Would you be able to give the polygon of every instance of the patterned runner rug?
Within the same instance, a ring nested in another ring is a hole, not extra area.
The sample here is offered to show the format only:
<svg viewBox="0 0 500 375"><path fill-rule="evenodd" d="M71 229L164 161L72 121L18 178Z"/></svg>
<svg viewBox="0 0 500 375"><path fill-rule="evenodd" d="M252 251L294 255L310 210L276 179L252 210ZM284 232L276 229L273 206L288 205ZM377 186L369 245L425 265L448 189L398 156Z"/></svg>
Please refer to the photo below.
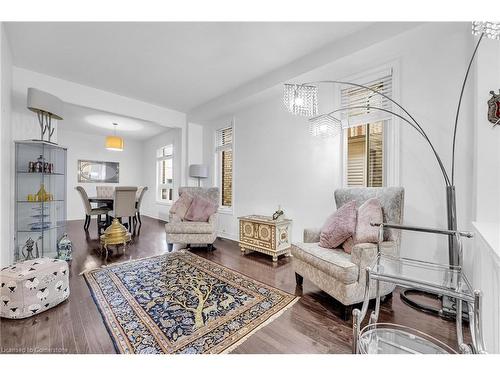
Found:
<svg viewBox="0 0 500 375"><path fill-rule="evenodd" d="M123 263L91 271L84 274L92 294L115 345L116 349L119 353L222 353L231 351L247 337L277 316L298 300L295 296L269 286L191 253L182 251Z"/></svg>

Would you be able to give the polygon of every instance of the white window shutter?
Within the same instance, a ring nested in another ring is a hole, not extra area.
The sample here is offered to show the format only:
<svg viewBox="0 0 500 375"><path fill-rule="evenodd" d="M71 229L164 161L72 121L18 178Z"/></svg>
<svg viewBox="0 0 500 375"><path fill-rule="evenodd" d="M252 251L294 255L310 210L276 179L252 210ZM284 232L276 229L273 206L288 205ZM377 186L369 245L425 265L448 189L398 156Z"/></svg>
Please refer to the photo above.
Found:
<svg viewBox="0 0 500 375"><path fill-rule="evenodd" d="M341 105L343 109L348 107L353 108L342 112L342 124L343 128L348 128L368 123L372 123L391 119L392 115L390 113L374 108L381 108L387 110L392 110L392 103L388 98L384 97L373 91L364 88L346 85L341 88ZM358 83L360 84L369 87L392 99L393 86L392 85L392 70L381 72L377 77L373 77Z"/></svg>

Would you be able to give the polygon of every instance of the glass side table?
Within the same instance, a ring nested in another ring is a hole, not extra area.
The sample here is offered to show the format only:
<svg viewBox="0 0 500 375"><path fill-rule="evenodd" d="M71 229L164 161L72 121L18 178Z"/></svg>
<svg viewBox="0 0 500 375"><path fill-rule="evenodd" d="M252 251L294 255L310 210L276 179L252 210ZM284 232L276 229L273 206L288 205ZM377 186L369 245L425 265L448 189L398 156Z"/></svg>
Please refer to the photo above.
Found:
<svg viewBox="0 0 500 375"><path fill-rule="evenodd" d="M361 330L358 343L358 349L360 354L456 354L457 352L452 348L429 335L412 328L400 325L388 323L377 323L367 325Z"/></svg>
<svg viewBox="0 0 500 375"><path fill-rule="evenodd" d="M431 336L408 327L382 323L378 323L378 319L380 307L380 283L383 282L443 295L464 302L457 303L456 326L458 347L461 353L486 353L481 330L481 292L477 290L473 291L470 284L462 270L462 237L472 238L472 233L465 232L406 226L383 223L371 225L379 226L379 244L383 242L384 228L390 228L440 234L455 237L458 243L459 255L459 266L444 265L403 258L396 258L383 254L379 245L377 256L371 266L366 268L366 280L364 301L361 310L353 309L353 353L435 353L451 353L456 352ZM463 340L463 324L462 315L463 304L467 307L472 342L467 344ZM361 329L361 323L366 316L370 299L370 292L372 287L376 288L375 309L371 312L368 325Z"/></svg>

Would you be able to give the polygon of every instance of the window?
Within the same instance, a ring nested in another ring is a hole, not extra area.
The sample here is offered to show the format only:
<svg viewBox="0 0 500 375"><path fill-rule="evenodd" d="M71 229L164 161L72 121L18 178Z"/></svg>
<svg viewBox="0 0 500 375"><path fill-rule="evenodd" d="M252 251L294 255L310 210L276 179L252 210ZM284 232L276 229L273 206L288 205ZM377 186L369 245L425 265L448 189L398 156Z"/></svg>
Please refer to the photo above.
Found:
<svg viewBox="0 0 500 375"><path fill-rule="evenodd" d="M217 186L219 186L221 192L220 205L227 208L232 207L233 197L233 191L232 187L233 179L233 126L217 130L216 135L216 161L217 171L216 175L217 181Z"/></svg>
<svg viewBox="0 0 500 375"><path fill-rule="evenodd" d="M171 202L173 194L173 145L171 144L163 147L157 150L157 200L161 202Z"/></svg>
<svg viewBox="0 0 500 375"><path fill-rule="evenodd" d="M346 150L345 155L345 169L346 183L348 187L381 187L386 185L385 157L386 153L385 131L391 122L391 114L375 108L380 108L389 110L392 108L390 100L379 95L368 89L349 86L341 88L341 107L356 107L346 112L342 120L344 129ZM370 81L364 81L363 85L374 89L392 98L392 72Z"/></svg>

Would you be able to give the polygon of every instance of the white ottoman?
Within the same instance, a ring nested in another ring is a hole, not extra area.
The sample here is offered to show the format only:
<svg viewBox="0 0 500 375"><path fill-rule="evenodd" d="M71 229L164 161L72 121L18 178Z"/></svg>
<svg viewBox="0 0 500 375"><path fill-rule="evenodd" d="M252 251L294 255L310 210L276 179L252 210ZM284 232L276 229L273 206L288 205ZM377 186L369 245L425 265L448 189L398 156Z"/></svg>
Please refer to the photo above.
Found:
<svg viewBox="0 0 500 375"><path fill-rule="evenodd" d="M69 294L69 272L68 265L65 261L49 258L40 258L26 261L25 261L6 267L0 270L0 316L6 318L19 319L31 316L37 314L57 305L68 298Z"/></svg>

